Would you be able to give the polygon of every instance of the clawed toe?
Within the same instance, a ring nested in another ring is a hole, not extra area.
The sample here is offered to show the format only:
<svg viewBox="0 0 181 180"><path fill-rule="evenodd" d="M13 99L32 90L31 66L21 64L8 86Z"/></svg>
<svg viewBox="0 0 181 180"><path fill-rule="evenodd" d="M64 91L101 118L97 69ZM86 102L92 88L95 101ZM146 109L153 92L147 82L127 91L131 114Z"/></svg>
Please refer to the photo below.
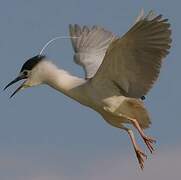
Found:
<svg viewBox="0 0 181 180"><path fill-rule="evenodd" d="M141 169L143 170L144 166L144 160L147 159L147 155L144 153L139 149L135 149L136 155Z"/></svg>
<svg viewBox="0 0 181 180"><path fill-rule="evenodd" d="M154 150L154 145L156 142L156 140L150 137L146 136L144 136L143 139L150 152L153 153L153 152L155 149Z"/></svg>

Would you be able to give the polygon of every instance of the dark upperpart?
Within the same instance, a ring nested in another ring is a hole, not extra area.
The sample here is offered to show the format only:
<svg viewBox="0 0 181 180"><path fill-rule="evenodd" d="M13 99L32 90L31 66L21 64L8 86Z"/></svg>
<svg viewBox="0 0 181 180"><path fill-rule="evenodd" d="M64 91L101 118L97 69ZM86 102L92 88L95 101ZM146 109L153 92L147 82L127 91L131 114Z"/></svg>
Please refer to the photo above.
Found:
<svg viewBox="0 0 181 180"><path fill-rule="evenodd" d="M47 56L44 55L37 55L27 60L23 65L20 72L24 71L25 70L31 70L41 61Z"/></svg>

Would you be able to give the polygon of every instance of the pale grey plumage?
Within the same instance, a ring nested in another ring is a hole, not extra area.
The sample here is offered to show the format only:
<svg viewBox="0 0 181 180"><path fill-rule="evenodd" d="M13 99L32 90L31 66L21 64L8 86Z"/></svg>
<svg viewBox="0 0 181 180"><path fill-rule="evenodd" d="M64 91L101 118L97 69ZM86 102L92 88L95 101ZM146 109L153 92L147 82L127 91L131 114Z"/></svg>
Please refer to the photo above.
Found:
<svg viewBox="0 0 181 180"><path fill-rule="evenodd" d="M72 39L72 43L75 51L75 61L79 64L83 66L86 72L88 78L93 77L92 83L97 86L102 86L102 83L110 83L109 81L113 82L112 86L120 87L124 91L126 96L132 97L139 98L147 93L150 89L157 78L158 77L162 61L161 60L168 54L168 50L170 47L171 40L170 36L171 34L170 25L167 21L167 19L162 19L162 15L155 16L152 10L145 17L143 12L143 10L138 17L134 26L122 37L118 38L111 33L99 27L94 27L90 30L85 26L81 29L78 25L70 26L70 35L76 36L80 36L80 39Z"/></svg>
<svg viewBox="0 0 181 180"><path fill-rule="evenodd" d="M88 26L83 26L82 29L79 25L75 24L77 25L71 25L69 26L70 36L73 37L81 37L79 38L73 38L71 39L73 48L75 52L74 59L75 62L80 65L83 66L85 73L86 78L88 79L93 77L101 64L104 57L107 49L111 42L116 39L116 36L115 36L110 32L98 26L94 26L91 28L86 27Z"/></svg>

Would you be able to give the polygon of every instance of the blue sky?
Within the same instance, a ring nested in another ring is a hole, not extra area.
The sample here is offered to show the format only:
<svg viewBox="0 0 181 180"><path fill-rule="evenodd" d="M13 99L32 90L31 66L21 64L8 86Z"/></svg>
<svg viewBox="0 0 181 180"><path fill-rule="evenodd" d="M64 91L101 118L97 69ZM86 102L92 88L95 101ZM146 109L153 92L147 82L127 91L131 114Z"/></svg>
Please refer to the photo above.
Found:
<svg viewBox="0 0 181 180"><path fill-rule="evenodd" d="M179 1L174 0L170 1L159 0L155 1L136 0L129 0L125 1L117 0L108 1L102 0L93 0L89 1L81 0L54 0L50 1L36 0L25 1L21 0L0 0L0 20L1 24L0 33L0 43L1 61L0 72L1 90L11 80L16 76L25 60L39 53L43 45L54 36L64 35L68 35L68 24L73 23L92 25L96 24L102 26L118 35L124 34L133 23L141 8L144 8L146 12L152 9L168 18L172 26L173 35L172 36L173 40L171 52L164 62L159 79L154 87L149 93L145 102L146 106L150 112L153 124L147 133L157 138L157 152L146 163L145 170L143 173L139 172L135 156L127 134L106 124L96 112L79 104L50 88L46 86L28 89L18 94L10 101L9 96L15 87L10 88L7 92L0 92L0 99L1 114L0 123L0 179L5 180L50 180L56 180L61 179L65 180L102 179L106 180L110 178L117 180L121 178L128 179L150 179L153 174L155 179L169 179L179 177L179 168L174 168L181 165L180 155L181 145L180 136L181 138L180 101L181 97L180 72L181 61L179 60L180 48L180 32L181 28L180 15L180 8ZM76 75L83 75L82 69L73 63L72 57L73 51L69 40L62 40L57 42L46 50L46 53L59 67L64 68ZM165 169L169 169L168 175Z"/></svg>

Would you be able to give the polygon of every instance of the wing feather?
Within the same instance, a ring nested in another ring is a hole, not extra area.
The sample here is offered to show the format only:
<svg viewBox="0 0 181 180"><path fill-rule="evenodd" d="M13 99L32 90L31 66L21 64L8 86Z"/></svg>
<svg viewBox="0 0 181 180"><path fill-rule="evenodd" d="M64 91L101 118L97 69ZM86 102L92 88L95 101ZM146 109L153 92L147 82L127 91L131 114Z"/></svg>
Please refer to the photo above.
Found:
<svg viewBox="0 0 181 180"><path fill-rule="evenodd" d="M74 61L78 64L82 66L85 72L85 75L87 79L91 78L94 76L98 69L105 55L107 49L110 44L116 37L111 32L107 31L102 28L98 26L94 26L90 28L86 26L80 27L80 26L76 24L74 25L70 25L69 28L70 36L73 37L80 37L78 38L71 38L73 48L75 52L74 57Z"/></svg>
<svg viewBox="0 0 181 180"><path fill-rule="evenodd" d="M127 96L132 97L139 98L145 95L150 89L158 77L163 58L169 53L169 51L171 40L171 35L170 24L168 23L168 19L162 19L162 15L155 16L152 10L148 15L144 17L143 13L137 18L136 23L123 37L117 39L111 43L106 53L103 61L100 67L95 75L92 80L92 83L97 86L104 78L104 83L108 83L108 81L114 82L113 85L116 84L117 86L122 88Z"/></svg>

